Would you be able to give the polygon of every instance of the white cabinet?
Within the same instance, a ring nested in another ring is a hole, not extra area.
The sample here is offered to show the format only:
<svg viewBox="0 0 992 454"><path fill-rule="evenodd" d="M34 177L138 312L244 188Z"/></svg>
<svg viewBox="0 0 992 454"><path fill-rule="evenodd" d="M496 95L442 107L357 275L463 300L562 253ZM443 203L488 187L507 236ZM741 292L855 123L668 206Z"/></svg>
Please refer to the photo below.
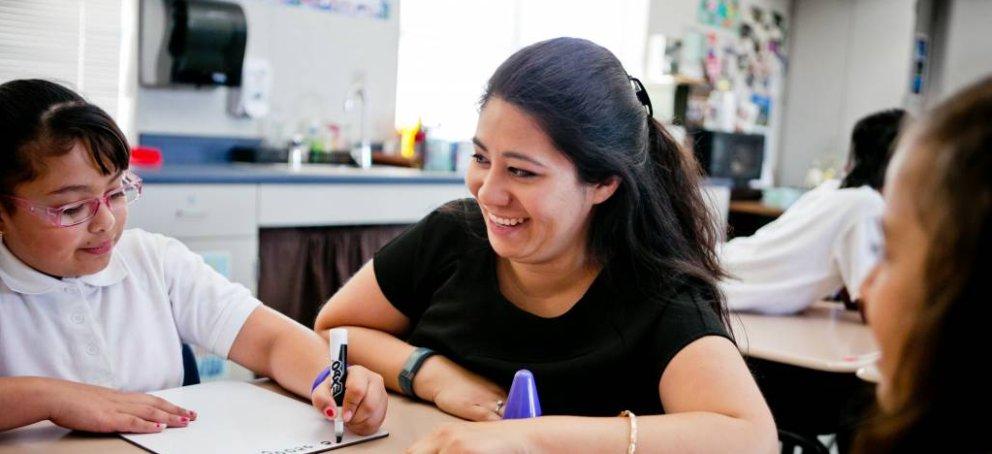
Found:
<svg viewBox="0 0 992 454"><path fill-rule="evenodd" d="M179 238L257 235L257 185L252 184L208 185L164 184L146 184L143 190L142 198L129 208L132 226L145 228L163 234Z"/></svg>
<svg viewBox="0 0 992 454"><path fill-rule="evenodd" d="M128 225L179 239L192 250L202 255L209 264L232 280L246 286L254 294L257 288L258 234L257 211L258 186L253 184L208 185L164 184L145 184L141 199L129 207Z"/></svg>
<svg viewBox="0 0 992 454"><path fill-rule="evenodd" d="M471 196L464 184L312 184L308 185L294 184L259 186L258 221L261 227L273 227L405 224L415 223L438 207L449 201Z"/></svg>
<svg viewBox="0 0 992 454"><path fill-rule="evenodd" d="M177 238L232 280L247 286L254 294L257 289L258 231L259 227L278 227L407 224L413 224L444 203L471 195L463 184L439 183L435 184L413 183L363 184L336 183L332 184L146 184L141 199L129 207L129 226Z"/></svg>

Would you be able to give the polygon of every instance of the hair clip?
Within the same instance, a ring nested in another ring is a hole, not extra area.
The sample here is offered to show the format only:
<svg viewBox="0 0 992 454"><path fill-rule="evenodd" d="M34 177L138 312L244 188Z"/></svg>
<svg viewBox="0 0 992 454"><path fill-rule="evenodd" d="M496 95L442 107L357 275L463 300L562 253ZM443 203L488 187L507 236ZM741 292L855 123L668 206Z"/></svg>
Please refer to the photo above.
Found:
<svg viewBox="0 0 992 454"><path fill-rule="evenodd" d="M653 116L653 107L647 92L644 86L640 80L632 76L628 76L629 80L634 83L635 94L637 98L642 105L647 107L648 112L649 116Z"/></svg>

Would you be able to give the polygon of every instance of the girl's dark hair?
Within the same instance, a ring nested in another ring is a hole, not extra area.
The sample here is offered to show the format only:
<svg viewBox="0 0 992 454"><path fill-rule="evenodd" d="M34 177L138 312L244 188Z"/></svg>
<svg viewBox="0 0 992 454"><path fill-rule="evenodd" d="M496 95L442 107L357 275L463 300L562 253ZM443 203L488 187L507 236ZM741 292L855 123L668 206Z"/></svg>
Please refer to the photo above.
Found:
<svg viewBox="0 0 992 454"><path fill-rule="evenodd" d="M602 264L610 262L619 275L628 277L650 296L664 296L687 285L702 289L702 295L726 324L726 309L715 282L724 275L715 254L716 229L700 192L701 171L693 156L678 145L661 124L649 116L619 60L608 50L587 40L572 38L557 38L527 46L509 57L493 74L481 99L482 106L495 97L518 107L534 118L553 142L576 166L579 179L587 183L603 183L617 177L620 183L616 193L593 209L588 245L593 256Z"/></svg>
<svg viewBox="0 0 992 454"><path fill-rule="evenodd" d="M43 171L44 159L63 155L69 152L77 142L85 147L101 173L107 176L128 169L130 150L125 137L114 121L104 110L88 102L71 90L56 83L36 80L15 80L0 85L0 194L13 195L17 186L37 178ZM0 207L9 212L15 210L13 205L7 198L0 198Z"/></svg>
<svg viewBox="0 0 992 454"><path fill-rule="evenodd" d="M905 111L901 109L891 109L874 113L859 120L855 125L852 133L849 157L852 168L842 181L840 188L854 188L867 185L880 192L884 186L885 174L902 124L907 116Z"/></svg>
<svg viewBox="0 0 992 454"><path fill-rule="evenodd" d="M992 441L987 434L987 409L992 407L992 394L986 375L980 371L983 334L992 315L992 283L987 272L992 266L992 98L992 78L987 78L957 93L937 107L907 134L905 167L915 183L913 198L917 218L927 237L927 255L925 262L924 293L920 307L907 307L910 329L902 333L904 344L893 375L889 394L891 407L879 412L862 431L858 440L859 452L992 452Z"/></svg>

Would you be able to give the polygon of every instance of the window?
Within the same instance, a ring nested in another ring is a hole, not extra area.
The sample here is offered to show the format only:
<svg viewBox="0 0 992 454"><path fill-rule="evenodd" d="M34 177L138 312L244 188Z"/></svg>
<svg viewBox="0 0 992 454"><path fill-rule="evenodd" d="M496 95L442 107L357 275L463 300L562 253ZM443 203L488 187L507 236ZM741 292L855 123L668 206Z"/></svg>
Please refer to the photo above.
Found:
<svg viewBox="0 0 992 454"><path fill-rule="evenodd" d="M642 73L648 14L648 0L620 0L613 2L577 0L402 0L400 7L400 36L398 64L396 121L398 126L414 124L419 117L436 137L448 140L467 140L474 134L478 113L478 102L488 78L503 61L517 50L529 44L558 36L569 36L589 39L611 50L623 63L630 74L638 76Z"/></svg>
<svg viewBox="0 0 992 454"><path fill-rule="evenodd" d="M129 48L125 39L125 31L131 31L131 22L125 19L135 17L136 2L124 0L4 0L0 4L0 82L24 78L40 78L65 84L105 110L116 119L133 117L133 89L130 96L125 91L124 74L129 62L124 56ZM118 120L124 129L132 122Z"/></svg>

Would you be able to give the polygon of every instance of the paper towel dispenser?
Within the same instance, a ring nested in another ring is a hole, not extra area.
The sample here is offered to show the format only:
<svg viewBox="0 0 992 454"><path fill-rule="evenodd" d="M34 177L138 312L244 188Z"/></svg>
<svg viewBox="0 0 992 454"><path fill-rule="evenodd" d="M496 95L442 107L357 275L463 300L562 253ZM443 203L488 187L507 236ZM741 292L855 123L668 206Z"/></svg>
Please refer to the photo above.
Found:
<svg viewBox="0 0 992 454"><path fill-rule="evenodd" d="M240 86L247 38L247 22L241 6L233 3L211 0L142 0L140 30L141 37L140 52L141 67L140 78L142 85L157 86L178 84Z"/></svg>

